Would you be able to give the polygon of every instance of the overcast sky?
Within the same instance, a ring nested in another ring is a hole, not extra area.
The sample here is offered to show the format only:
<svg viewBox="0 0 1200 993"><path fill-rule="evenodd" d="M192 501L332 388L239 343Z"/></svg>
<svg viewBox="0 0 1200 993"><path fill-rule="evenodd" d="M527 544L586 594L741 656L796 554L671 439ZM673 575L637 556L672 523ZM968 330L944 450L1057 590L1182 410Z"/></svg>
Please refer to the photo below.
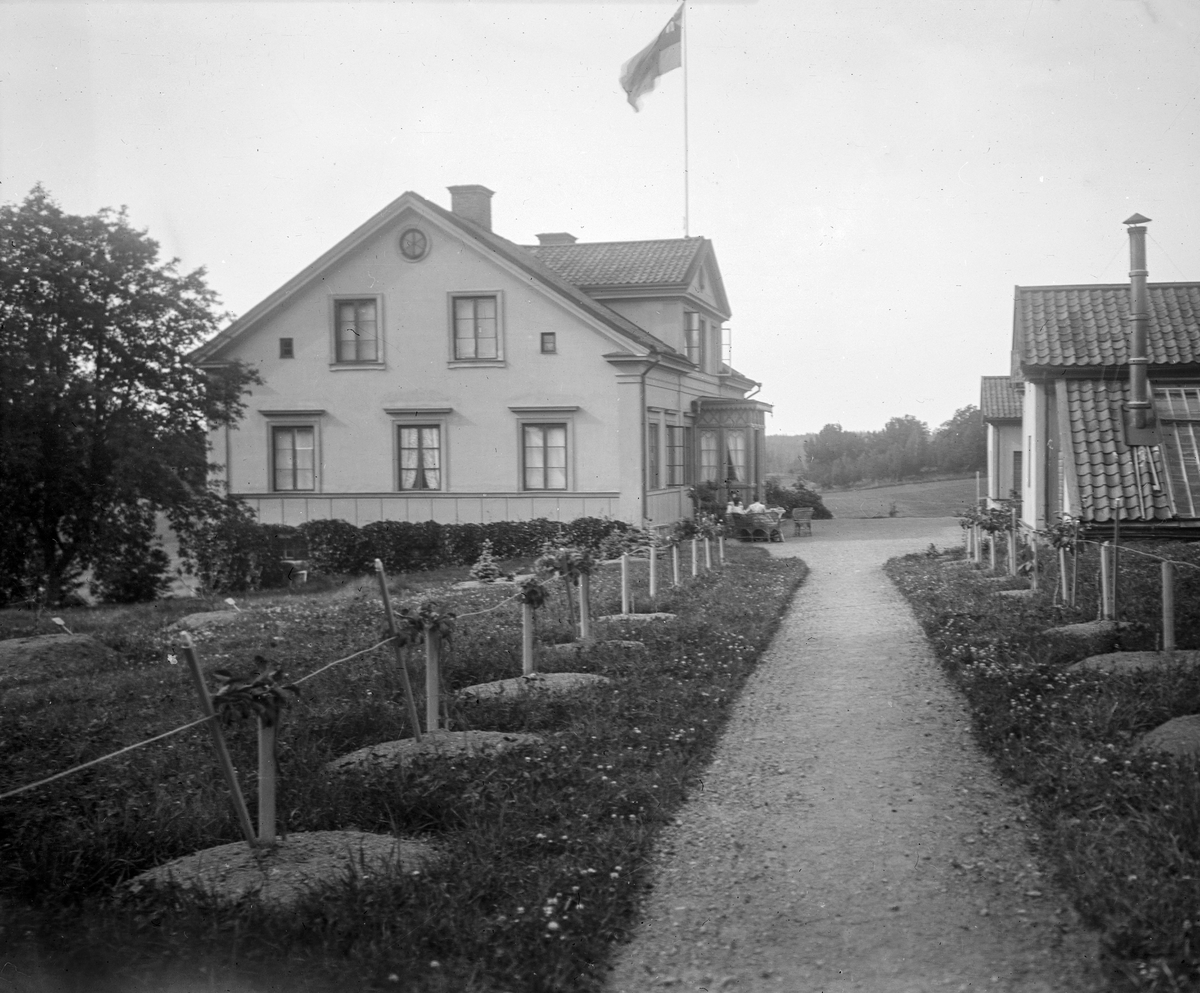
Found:
<svg viewBox="0 0 1200 993"><path fill-rule="evenodd" d="M801 433L835 421L850 429L876 429L892 416L911 414L935 427L978 397L980 375L1007 373L1014 284L1125 282L1129 267L1123 219L1138 211L1152 218L1148 248L1151 281L1200 280L1200 4L1195 0L774 0L720 4L693 0L686 11L691 234L712 238L732 306L733 361L775 406L770 433ZM188 269L204 266L229 312L243 313L406 189L449 207L448 185L481 183L494 190L493 228L520 244L534 243L537 232L568 231L587 241L680 237L684 232L684 71L670 72L635 114L618 85L621 64L658 35L677 3L493 2L17 4L0 1L0 200L19 200L40 180L68 212L120 205Z"/></svg>

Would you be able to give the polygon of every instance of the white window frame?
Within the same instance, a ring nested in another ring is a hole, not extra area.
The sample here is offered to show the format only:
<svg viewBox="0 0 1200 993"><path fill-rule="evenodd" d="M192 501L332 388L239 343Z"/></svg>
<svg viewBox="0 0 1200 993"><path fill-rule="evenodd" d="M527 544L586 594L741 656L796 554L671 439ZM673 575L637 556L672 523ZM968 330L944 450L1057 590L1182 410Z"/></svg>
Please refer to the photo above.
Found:
<svg viewBox="0 0 1200 993"><path fill-rule="evenodd" d="M385 343L384 301L382 294L360 293L341 293L330 296L329 310L330 368L334 370L380 370L386 368ZM340 305L348 302L372 301L375 305L376 323L376 358L372 360L341 360L338 353L339 335L338 321Z"/></svg>
<svg viewBox="0 0 1200 993"><path fill-rule="evenodd" d="M323 471L321 427L323 410L302 411L260 411L266 422L266 492L283 495L296 494L313 494L322 492ZM313 489L280 489L276 488L275 441L275 429L311 429L313 433Z"/></svg>
<svg viewBox="0 0 1200 993"><path fill-rule="evenodd" d="M505 334L505 304L503 291L496 289L451 291L447 295L448 366L452 368L481 367L501 367L506 365ZM456 300L478 298L491 298L495 300L496 318L496 358L458 358L456 354Z"/></svg>

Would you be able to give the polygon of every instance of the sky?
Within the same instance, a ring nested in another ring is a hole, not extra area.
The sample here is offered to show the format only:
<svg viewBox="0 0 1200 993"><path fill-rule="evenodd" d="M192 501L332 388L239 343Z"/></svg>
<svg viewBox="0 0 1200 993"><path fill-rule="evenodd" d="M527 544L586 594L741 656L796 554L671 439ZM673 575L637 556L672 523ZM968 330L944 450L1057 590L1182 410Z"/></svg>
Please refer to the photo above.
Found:
<svg viewBox="0 0 1200 993"><path fill-rule="evenodd" d="M202 266L230 314L242 314L407 189L449 207L448 185L480 183L493 190L493 228L518 244L535 244L537 232L569 231L585 242L703 236L712 240L732 309L732 361L774 406L769 433L806 433L836 422L848 430L878 430L891 416L914 415L934 428L979 398L979 377L1008 372L1014 286L1128 281L1126 217L1149 216L1148 263L1152 283L1200 279L1200 4L1195 0L772 0L687 3L685 68L667 73L635 114L617 83L623 63L655 38L679 5L674 2L416 2L14 3L0 0L0 202L19 201L40 181L67 212L85 214L120 205L187 271Z"/></svg>

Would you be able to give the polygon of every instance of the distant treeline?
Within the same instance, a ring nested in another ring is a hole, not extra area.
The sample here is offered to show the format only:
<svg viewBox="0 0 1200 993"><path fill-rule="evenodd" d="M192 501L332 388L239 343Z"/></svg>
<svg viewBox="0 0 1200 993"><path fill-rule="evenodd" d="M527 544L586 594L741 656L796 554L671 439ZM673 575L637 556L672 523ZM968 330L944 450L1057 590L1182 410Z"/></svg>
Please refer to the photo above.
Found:
<svg viewBox="0 0 1200 993"><path fill-rule="evenodd" d="M933 473L972 472L986 468L986 431L979 409L972 405L958 410L951 419L932 432L925 423L910 415L893 418L879 431L846 431L838 424L827 424L817 434L768 436L766 440L767 473L800 477L820 488L851 485L867 482L899 481Z"/></svg>

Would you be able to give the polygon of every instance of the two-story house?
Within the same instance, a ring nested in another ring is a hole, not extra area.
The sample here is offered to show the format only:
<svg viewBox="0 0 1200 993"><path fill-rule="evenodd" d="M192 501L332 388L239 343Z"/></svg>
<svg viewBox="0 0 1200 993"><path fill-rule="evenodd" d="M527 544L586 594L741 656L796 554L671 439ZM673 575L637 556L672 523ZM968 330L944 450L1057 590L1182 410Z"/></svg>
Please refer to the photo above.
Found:
<svg viewBox="0 0 1200 993"><path fill-rule="evenodd" d="M203 366L239 359L257 367L265 384L255 388L239 425L210 434L214 462L223 465L218 483L253 507L265 524L337 517L359 525L382 519L453 522L597 516L666 524L693 512L688 488L702 479L745 493L763 489L765 403L751 398L760 386L722 362L722 327L731 314L712 245L704 237L584 245L565 233L539 235L540 245L521 247L491 231L491 190L472 185L451 187L450 211L412 192L403 194L193 354Z"/></svg>

